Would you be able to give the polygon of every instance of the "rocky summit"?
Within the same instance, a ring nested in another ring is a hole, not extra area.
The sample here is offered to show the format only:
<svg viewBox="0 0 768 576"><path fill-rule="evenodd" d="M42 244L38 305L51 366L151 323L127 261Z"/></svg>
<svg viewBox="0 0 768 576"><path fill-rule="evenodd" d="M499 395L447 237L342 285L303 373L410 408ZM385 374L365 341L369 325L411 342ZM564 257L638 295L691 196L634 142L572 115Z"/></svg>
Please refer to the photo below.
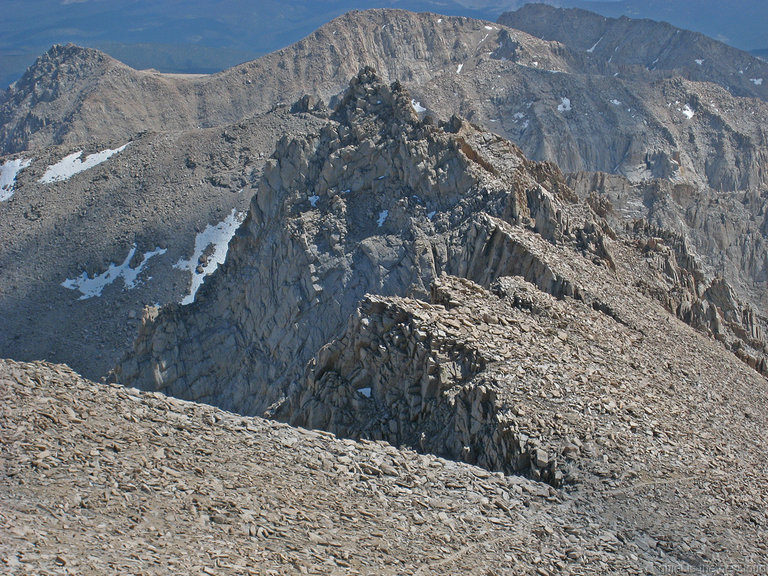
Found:
<svg viewBox="0 0 768 576"><path fill-rule="evenodd" d="M532 7L490 22L387 10L349 13L282 51L213 76L181 77L131 69L93 50L55 46L0 98L0 275L0 353L17 359L0 361L0 526L0 563L9 573L404 574L577 574L762 573L768 556L766 526L768 355L765 135L759 120L767 104L761 64L718 43L656 23L605 19L583 12ZM109 373L109 383L93 384L64 365L23 360L64 360L94 379ZM642 37L650 41L633 50L623 40Z"/></svg>

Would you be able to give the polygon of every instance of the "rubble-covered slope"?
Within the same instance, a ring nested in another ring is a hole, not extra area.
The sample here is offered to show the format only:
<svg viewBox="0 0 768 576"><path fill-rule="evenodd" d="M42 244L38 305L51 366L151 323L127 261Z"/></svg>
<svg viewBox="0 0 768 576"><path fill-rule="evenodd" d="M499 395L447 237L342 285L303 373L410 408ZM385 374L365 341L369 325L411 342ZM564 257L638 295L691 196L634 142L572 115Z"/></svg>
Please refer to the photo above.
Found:
<svg viewBox="0 0 768 576"><path fill-rule="evenodd" d="M757 563L766 551L754 543L765 537L762 484L768 471L762 449L766 441L764 410L768 388L765 379L718 346L677 321L650 300L644 302L595 271L594 291L620 310L617 319L571 299L556 299L518 277L502 277L487 290L466 280L447 277L435 283L431 303L406 298L366 296L342 336L323 348L307 369L306 377L275 415L297 425L322 428L353 438L379 438L508 473L523 474L560 487L577 500L589 499L616 521L618 532L648 540L692 566L715 568L729 562Z"/></svg>
<svg viewBox="0 0 768 576"><path fill-rule="evenodd" d="M555 574L567 566L572 574L643 574L684 565L660 546L650 549L643 534L630 540L593 502L574 500L540 483L401 449L382 442L355 442L256 418L246 418L205 406L121 387L93 384L62 365L16 363L2 360L0 368L0 566L7 575L78 573L82 575L195 573L236 574L443 574L458 571L464 574Z"/></svg>
<svg viewBox="0 0 768 576"><path fill-rule="evenodd" d="M768 245L766 241L768 197L765 192L758 190L728 192L700 189L685 183L667 179L652 179L640 182L631 182L622 176L613 174L576 172L567 176L568 183L581 198L586 199L617 229L635 228L639 221L646 221L656 232L648 230L644 234L668 237L668 243L676 245L677 259L684 260L691 255L695 255L697 264L707 276L722 278L730 285L739 299L764 316L768 305ZM720 305L724 308L732 308L739 318L743 315L732 305Z"/></svg>

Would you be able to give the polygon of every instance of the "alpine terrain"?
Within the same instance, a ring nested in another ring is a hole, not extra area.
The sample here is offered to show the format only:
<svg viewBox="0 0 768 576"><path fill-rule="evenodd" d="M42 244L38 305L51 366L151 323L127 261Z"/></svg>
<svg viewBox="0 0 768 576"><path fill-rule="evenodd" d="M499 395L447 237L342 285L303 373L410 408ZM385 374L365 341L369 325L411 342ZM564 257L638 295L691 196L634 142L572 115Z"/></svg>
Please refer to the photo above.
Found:
<svg viewBox="0 0 768 576"><path fill-rule="evenodd" d="M348 12L293 46L212 76L181 76L134 70L97 51L71 45L51 47L0 99L0 305L5 323L0 339L0 365L2 475L0 561L13 573L105 573L573 574L760 573L767 557L768 323L766 117L768 64L703 36L660 24L535 5L502 15L498 23L394 10Z"/></svg>

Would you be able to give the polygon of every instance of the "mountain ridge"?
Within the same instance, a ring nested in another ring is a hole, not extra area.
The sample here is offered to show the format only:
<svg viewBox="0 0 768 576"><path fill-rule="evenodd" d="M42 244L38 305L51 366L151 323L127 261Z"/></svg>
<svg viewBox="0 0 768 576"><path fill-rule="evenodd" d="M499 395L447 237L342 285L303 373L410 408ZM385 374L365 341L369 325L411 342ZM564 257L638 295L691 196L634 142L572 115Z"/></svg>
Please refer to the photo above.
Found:
<svg viewBox="0 0 768 576"><path fill-rule="evenodd" d="M65 79L70 87L60 98L74 104L53 114L57 99L13 110L24 122L2 124L6 134L39 124L44 131L23 136L35 145L32 165L19 173L16 193L3 212L6 273L3 279L6 310L22 310L2 347L27 359L46 358L70 362L91 377L102 377L130 342L129 335L139 321L141 305L179 301L188 282L172 264L191 257L175 240L168 255L153 257L145 274L158 280L127 292L133 308L117 323L100 332L115 335L99 343L87 322L102 318L100 300L67 302L67 291L57 285L84 272L93 277L122 261L136 241L138 255L166 246L173 218L186 232L186 246L193 245L195 233L218 225L233 210L242 211L253 188L265 158L274 149L276 117L292 124L291 133L325 121L301 103L290 118L283 113L305 94L321 91L322 99L333 100L365 59L383 63L382 78L388 82L398 76L427 114L446 123L455 112L516 142L531 159L555 161L566 173L596 170L622 173L630 182L619 186L623 211L609 213L617 230L625 227L620 221L643 217L659 228L683 235L710 280L720 275L759 316L765 307L768 281L762 265L767 249L762 228L764 200L759 191L765 182L766 134L751 118L766 108L762 100L734 97L719 85L670 77L668 72L631 68L636 77L616 77L601 68L604 58L488 22L385 10L346 15L281 53L212 77L184 78L132 70L105 58L99 65L115 74L81 75L76 56L101 58L98 54L73 48L74 62L57 80ZM73 198L88 189L87 208L74 200L71 213L61 222L50 189L32 183L51 165L75 151L97 152L121 146L131 139L138 145L121 153L136 166L118 170L99 167L55 188ZM76 241L75 245L46 247L36 262L34 275L13 263L14 246L21 246L10 231L34 229L43 222ZM78 307L77 346L59 342L36 343L32 329L62 313L57 307ZM132 206L140 233L119 222L127 199L138 193L158 199L163 208L146 213ZM38 72L44 79L14 93L23 100L54 86L52 54ZM195 149L189 154L153 153L140 142L163 142L169 137ZM187 212L182 186L198 199L215 198L215 209ZM327 57L321 74L313 76L303 57L329 55L333 45L339 68ZM87 214L106 214L117 241L94 240L105 227ZM41 295L32 311L13 298L23 290ZM618 193L599 187L578 190L584 199L602 190L618 200ZM279 88L261 89L259 80L283 78ZM39 272L53 261L69 263L47 275ZM710 206L723 208L720 222L706 215ZM57 147L37 147L53 137L66 142ZM259 136L259 121L271 126L269 135ZM13 161L26 161L31 154L16 153ZM294 74L311 81L290 83ZM645 186L653 178L669 184ZM41 105L52 112L34 116ZM218 107L213 95L228 102ZM93 339L104 348L93 351ZM230 158L217 157L225 148ZM251 119L227 123L244 115Z"/></svg>
<svg viewBox="0 0 768 576"><path fill-rule="evenodd" d="M609 478L618 491L640 469L653 487L670 477L696 478L714 485L672 496L677 488L664 489L664 518L639 512L637 500L606 504L628 532L649 534L684 561L705 564L722 531L717 519L707 517L702 528L697 510L726 487L708 472L726 466L697 441L678 443L694 425L717 443L739 437L740 453L755 465L740 468L738 484L766 471L758 450L762 429L744 414L748 406L765 404L765 362L738 354L753 344L730 331L729 286L703 278L680 238L638 225L631 233L613 229L570 189L555 165L528 161L516 146L457 117L442 123L418 115L405 88L397 82L388 87L369 68L361 71L319 132L281 141L266 167L244 223L232 242L226 264L214 273L191 307L172 306L146 313L134 349L113 372L115 382L271 417L299 426L323 429L353 439L381 440L510 474L521 474L567 492L594 496ZM741 529L754 532L734 545L757 555L754 530L745 519ZM685 552L677 542L682 531L702 541Z"/></svg>
<svg viewBox="0 0 768 576"><path fill-rule="evenodd" d="M646 19L610 18L579 8L557 8L544 4L526 4L518 10L501 14L497 22L547 40L558 41L576 51L589 54L591 58L615 65L610 74L627 66L645 68L649 70L669 70L690 80L701 80L713 82L725 87L736 96L758 97L765 100L767 94L758 80L768 76L768 64L743 51L700 33L679 28L667 23Z"/></svg>
<svg viewBox="0 0 768 576"><path fill-rule="evenodd" d="M1 124L30 148L0 160L0 318L0 356L71 358L97 377L117 361L108 385L88 383L66 366L0 360L1 524L10 537L0 543L0 562L14 573L176 570L180 572L445 573L449 566L466 573L645 573L754 571L768 554L768 462L764 456L768 425L767 213L764 130L755 120L767 103L734 96L723 86L637 65L614 66L608 54L573 48L488 22L391 11L350 14L275 56L213 77L179 78L134 70L78 47L56 47L18 90L20 123ZM384 68L362 66L337 90L346 70L368 59ZM122 88L151 101L120 102Z"/></svg>

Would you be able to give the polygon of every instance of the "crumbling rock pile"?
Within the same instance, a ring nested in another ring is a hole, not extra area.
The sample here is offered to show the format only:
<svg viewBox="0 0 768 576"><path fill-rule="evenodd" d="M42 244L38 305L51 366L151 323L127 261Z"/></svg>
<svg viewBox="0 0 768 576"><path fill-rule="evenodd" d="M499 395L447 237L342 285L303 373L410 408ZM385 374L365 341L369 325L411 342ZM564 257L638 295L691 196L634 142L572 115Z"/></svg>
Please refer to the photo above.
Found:
<svg viewBox="0 0 768 576"><path fill-rule="evenodd" d="M567 176L567 182L617 230L624 229L627 236L633 239L654 272L654 281L642 280L640 288L661 302L670 311L689 324L712 335L758 371L765 372L767 318L762 311L766 303L764 260L768 255L768 248L760 228L764 227L766 200L758 193L718 193L660 179L634 184L620 176L601 173L574 173Z"/></svg>
<svg viewBox="0 0 768 576"><path fill-rule="evenodd" d="M680 565L674 555L649 549L641 538L634 542L618 541L614 527L588 506L577 505L551 488L517 476L504 476L471 466L399 449L382 442L355 442L256 418L246 418L206 406L117 386L102 386L83 379L63 365L1 361L0 369L0 571L11 576L76 573L89 576L113 572L139 574L197 573L230 575L301 574L410 574L437 575L456 570L466 574L557 572L565 568L576 572L637 574Z"/></svg>

